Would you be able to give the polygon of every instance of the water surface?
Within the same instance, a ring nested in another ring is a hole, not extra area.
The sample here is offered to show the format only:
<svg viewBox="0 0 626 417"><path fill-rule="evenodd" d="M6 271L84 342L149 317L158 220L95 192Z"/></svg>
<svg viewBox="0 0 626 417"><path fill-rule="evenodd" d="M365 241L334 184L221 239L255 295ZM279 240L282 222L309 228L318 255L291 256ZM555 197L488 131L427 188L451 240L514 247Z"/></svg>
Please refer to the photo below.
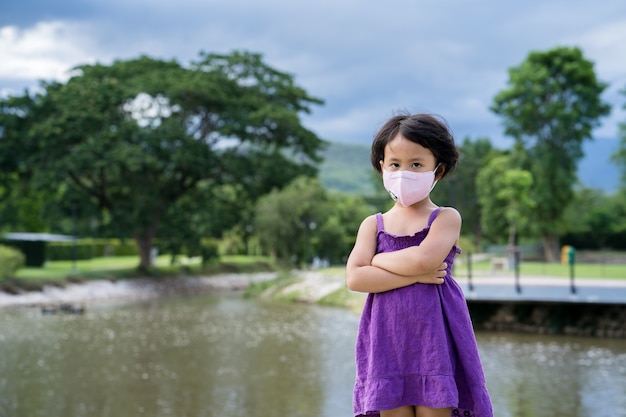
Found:
<svg viewBox="0 0 626 417"><path fill-rule="evenodd" d="M359 317L347 310L325 307L245 300L236 295L221 295L169 298L146 302L91 307L84 315L41 315L37 309L8 309L0 312L0 417L141 416L223 416L227 417L254 416L352 416L351 396L354 379L354 343ZM491 333L478 333L478 340L496 416L500 417L545 416L626 416L626 341Z"/></svg>

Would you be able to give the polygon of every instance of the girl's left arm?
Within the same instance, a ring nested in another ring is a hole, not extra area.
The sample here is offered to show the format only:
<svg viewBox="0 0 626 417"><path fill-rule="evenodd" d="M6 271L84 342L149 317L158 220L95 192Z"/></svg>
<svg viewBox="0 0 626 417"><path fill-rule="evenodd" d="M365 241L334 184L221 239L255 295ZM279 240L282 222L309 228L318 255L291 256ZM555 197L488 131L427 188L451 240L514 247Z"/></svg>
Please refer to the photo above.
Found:
<svg viewBox="0 0 626 417"><path fill-rule="evenodd" d="M449 206L440 211L433 222L427 235L420 245L411 247L396 251L376 254L372 260L372 265L399 275L408 276L434 269L444 261L451 249L458 242L462 222L461 217L457 210Z"/></svg>
<svg viewBox="0 0 626 417"><path fill-rule="evenodd" d="M442 284L447 265L439 264L432 270L417 274L412 274L404 276L370 265L376 252L377 240L377 221L375 216L369 216L362 223L359 229L354 247L350 254L346 266L346 283L348 288L353 291L373 293L377 293L407 286L415 283L434 284Z"/></svg>

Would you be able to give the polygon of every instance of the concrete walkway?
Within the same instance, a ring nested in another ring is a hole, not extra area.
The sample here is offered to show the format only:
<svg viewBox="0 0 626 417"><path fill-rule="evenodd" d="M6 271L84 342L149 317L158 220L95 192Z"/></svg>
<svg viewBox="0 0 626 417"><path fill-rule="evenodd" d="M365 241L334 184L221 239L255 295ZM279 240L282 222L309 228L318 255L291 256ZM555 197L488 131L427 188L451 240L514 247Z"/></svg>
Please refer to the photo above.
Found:
<svg viewBox="0 0 626 417"><path fill-rule="evenodd" d="M523 301L594 303L626 304L626 280L617 280L586 278L574 278L574 293L572 293L570 278L542 276L520 276L519 283L519 293L513 273L488 273L472 278L471 282L465 277L455 278L463 290L467 300ZM345 286L345 276L341 274L329 274L323 271L295 271L294 275L300 277L300 281L282 289L284 293L298 293L298 299L305 302L314 302L327 295Z"/></svg>
<svg viewBox="0 0 626 417"><path fill-rule="evenodd" d="M469 280L465 277L455 278L463 290L467 300L520 301L560 302L611 304L626 304L626 280L618 280L587 278L574 278L574 291L573 293L570 279L563 277L537 276L519 276L519 290L513 273L495 273L487 272ZM341 274L329 274L323 271L311 271L295 271L293 274L301 278L300 282L295 283L283 289L284 292L298 293L300 301L313 302L345 286L345 276Z"/></svg>
<svg viewBox="0 0 626 417"><path fill-rule="evenodd" d="M457 278L456 280L461 286L468 300L527 301L594 303L602 304L609 303L626 304L626 280L586 278L574 278L573 283L570 278L560 277L520 275L518 282L512 272L511 274L497 274L474 277L470 280L466 277Z"/></svg>

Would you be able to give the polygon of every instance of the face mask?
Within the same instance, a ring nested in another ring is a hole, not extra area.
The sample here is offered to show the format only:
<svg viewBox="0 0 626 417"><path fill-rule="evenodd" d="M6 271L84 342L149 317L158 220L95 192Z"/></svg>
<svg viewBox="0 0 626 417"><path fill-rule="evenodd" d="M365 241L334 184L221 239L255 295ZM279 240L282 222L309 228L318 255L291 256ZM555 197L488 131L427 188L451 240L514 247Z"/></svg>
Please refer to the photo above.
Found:
<svg viewBox="0 0 626 417"><path fill-rule="evenodd" d="M394 201L405 207L408 207L426 198L429 194L436 184L435 177L435 173L439 165L434 170L425 172L399 171L391 172L383 169L383 182L385 187Z"/></svg>

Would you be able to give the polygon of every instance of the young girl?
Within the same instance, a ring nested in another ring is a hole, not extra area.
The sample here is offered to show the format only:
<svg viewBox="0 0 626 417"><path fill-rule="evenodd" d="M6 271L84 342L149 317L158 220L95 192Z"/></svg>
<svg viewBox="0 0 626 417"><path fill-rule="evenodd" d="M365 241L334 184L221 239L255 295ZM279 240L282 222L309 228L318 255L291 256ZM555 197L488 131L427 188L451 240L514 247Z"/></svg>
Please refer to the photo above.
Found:
<svg viewBox="0 0 626 417"><path fill-rule="evenodd" d="M444 121L431 115L417 114L393 116L377 133L372 144L371 163L382 176L384 185L396 203L388 212L367 217L360 226L355 245L348 259L346 269L347 286L352 290L369 293L361 318L356 345L357 376L354 391L354 412L355 416L408 417L447 417L454 416L493 417L492 408L465 299L461 289L451 276L453 258L460 250L457 246L462 218L454 208L436 206L428 196L436 182L453 170L458 160L458 153L453 138Z"/></svg>

